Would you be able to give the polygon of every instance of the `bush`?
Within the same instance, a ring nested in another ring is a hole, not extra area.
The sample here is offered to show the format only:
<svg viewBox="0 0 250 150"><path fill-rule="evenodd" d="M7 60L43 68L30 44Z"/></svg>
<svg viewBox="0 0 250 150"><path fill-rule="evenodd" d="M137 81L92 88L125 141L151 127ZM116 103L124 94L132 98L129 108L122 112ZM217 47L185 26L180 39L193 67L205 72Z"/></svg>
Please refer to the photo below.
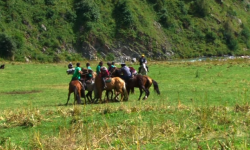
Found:
<svg viewBox="0 0 250 150"><path fill-rule="evenodd" d="M65 20L69 22L74 22L76 20L77 16L75 13L76 12L68 11L67 11L65 15Z"/></svg>
<svg viewBox="0 0 250 150"><path fill-rule="evenodd" d="M168 28L169 27L172 25L172 21L170 15L169 16L168 12L166 8L164 9L162 9L159 14L159 21L163 26Z"/></svg>
<svg viewBox="0 0 250 150"><path fill-rule="evenodd" d="M105 60L110 61L116 60L115 59L115 57L113 53L108 53L106 57L105 56Z"/></svg>
<svg viewBox="0 0 250 150"><path fill-rule="evenodd" d="M214 42L217 38L217 34L211 31L207 31L209 32L206 32L206 36L205 37L207 42L214 43Z"/></svg>
<svg viewBox="0 0 250 150"><path fill-rule="evenodd" d="M250 31L247 26L243 26L243 28L241 32L241 36L242 36L244 41L246 41L250 39Z"/></svg>
<svg viewBox="0 0 250 150"><path fill-rule="evenodd" d="M9 36L5 34L0 34L0 56L4 58L9 58L13 56L14 56L15 50L17 49L17 45L14 40L14 39Z"/></svg>
<svg viewBox="0 0 250 150"><path fill-rule="evenodd" d="M119 25L126 28L133 26L135 23L134 17L132 12L129 7L127 2L125 1L123 2L119 1L115 7L115 8L114 12L117 23Z"/></svg>
<svg viewBox="0 0 250 150"><path fill-rule="evenodd" d="M45 0L45 5L55 5L55 0Z"/></svg>
<svg viewBox="0 0 250 150"><path fill-rule="evenodd" d="M79 15L80 18L84 20L84 22L88 22L88 21L92 22L97 21L100 17L100 13L99 8L94 1L88 1L82 0L82 1L75 3L75 7L78 15Z"/></svg>
<svg viewBox="0 0 250 150"><path fill-rule="evenodd" d="M191 10L190 8L191 13L195 14L196 16L205 17L209 15L209 6L207 0L196 0L191 7Z"/></svg>

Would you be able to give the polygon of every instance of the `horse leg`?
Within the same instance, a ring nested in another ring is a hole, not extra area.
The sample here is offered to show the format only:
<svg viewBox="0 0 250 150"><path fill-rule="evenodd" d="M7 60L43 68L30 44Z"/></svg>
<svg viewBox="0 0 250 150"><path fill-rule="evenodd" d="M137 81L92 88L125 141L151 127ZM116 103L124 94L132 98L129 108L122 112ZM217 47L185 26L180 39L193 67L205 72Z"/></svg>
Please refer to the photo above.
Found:
<svg viewBox="0 0 250 150"><path fill-rule="evenodd" d="M66 104L65 104L67 107L68 103L68 102L70 98L70 91L68 94L68 98Z"/></svg>
<svg viewBox="0 0 250 150"><path fill-rule="evenodd" d="M140 100L143 92L141 87L139 88L140 92L140 95L138 100Z"/></svg>

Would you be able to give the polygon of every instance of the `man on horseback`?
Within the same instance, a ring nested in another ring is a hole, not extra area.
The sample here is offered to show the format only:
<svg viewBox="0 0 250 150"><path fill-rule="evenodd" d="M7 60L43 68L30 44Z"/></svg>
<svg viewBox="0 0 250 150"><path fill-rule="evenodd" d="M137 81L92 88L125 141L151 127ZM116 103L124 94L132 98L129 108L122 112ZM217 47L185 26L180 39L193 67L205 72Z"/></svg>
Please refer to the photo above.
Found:
<svg viewBox="0 0 250 150"><path fill-rule="evenodd" d="M114 64L113 66L112 63L108 62L107 64L108 66L108 71L111 72L113 68L115 68Z"/></svg>
<svg viewBox="0 0 250 150"><path fill-rule="evenodd" d="M106 84L105 80L106 82L106 77L109 77L109 72L106 67L102 66L100 70L101 70L100 74L99 75L102 79L104 87L102 88L105 89L107 88Z"/></svg>
<svg viewBox="0 0 250 150"><path fill-rule="evenodd" d="M76 65L74 73L72 77L71 81L76 80L77 80L81 83L82 87L81 93L82 92L83 94L84 90L84 84L82 80L81 82L81 77L80 76L82 73L79 61Z"/></svg>
<svg viewBox="0 0 250 150"><path fill-rule="evenodd" d="M131 71L130 73L130 68L125 65L127 64L123 63L121 65L122 69L121 67L121 75L122 73L121 77L125 82L131 78L132 76Z"/></svg>
<svg viewBox="0 0 250 150"><path fill-rule="evenodd" d="M87 66L88 73L86 77L87 80L91 80L93 77L93 73L92 75L93 72L91 66L90 68L90 63L86 63L86 68Z"/></svg>
<svg viewBox="0 0 250 150"><path fill-rule="evenodd" d="M145 64L148 72L149 72L148 67L146 64L147 64L147 61L145 57L144 56L146 55L142 54L140 59L139 60L140 65L139 69L139 73L141 73L141 69L143 66L143 64Z"/></svg>
<svg viewBox="0 0 250 150"><path fill-rule="evenodd" d="M101 67L103 66L103 62L101 61L100 61L96 69L97 76L98 75L99 75L101 71Z"/></svg>
<svg viewBox="0 0 250 150"><path fill-rule="evenodd" d="M68 65L68 69L72 69L73 67L73 65L71 61Z"/></svg>

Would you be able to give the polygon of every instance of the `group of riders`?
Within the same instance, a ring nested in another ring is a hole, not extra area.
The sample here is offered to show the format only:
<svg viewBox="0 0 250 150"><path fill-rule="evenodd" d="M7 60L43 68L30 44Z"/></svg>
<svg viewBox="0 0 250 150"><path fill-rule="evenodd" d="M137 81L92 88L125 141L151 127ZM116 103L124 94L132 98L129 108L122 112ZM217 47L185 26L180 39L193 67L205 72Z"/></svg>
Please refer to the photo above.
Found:
<svg viewBox="0 0 250 150"><path fill-rule="evenodd" d="M72 80L79 80L81 83L83 87L82 89L86 89L84 87L86 83L87 82L91 82L93 79L93 71L91 67L90 68L90 63L86 63L86 67L87 71L85 83L81 78L81 76L83 73L81 66L81 65L78 61L75 68L73 68L73 64L71 62L68 66L69 69L74 69L74 74L73 72ZM103 89L105 89L107 88L106 83L107 78L111 76L112 72L112 70L116 68L115 63L116 62L108 62L107 64L108 68L107 68L104 66L102 61L101 60L96 68L97 77L98 76L102 78L103 85ZM129 79L133 77L133 75L137 74L136 70L132 67L128 67L125 63L121 63L120 74L120 78L122 78L125 82L126 83ZM147 64L147 61L144 55L145 54L142 54L139 60L140 65L139 70L139 74L141 71L142 66L143 68L143 64ZM148 71L148 67L146 66L147 67L147 71Z"/></svg>

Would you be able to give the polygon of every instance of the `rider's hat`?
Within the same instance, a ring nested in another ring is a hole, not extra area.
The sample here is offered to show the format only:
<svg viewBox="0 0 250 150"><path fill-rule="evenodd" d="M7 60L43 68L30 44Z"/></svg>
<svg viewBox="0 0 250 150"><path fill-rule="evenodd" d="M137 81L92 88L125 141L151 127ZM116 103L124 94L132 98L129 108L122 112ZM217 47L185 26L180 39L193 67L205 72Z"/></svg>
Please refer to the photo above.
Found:
<svg viewBox="0 0 250 150"><path fill-rule="evenodd" d="M111 65L111 63L109 62L107 62L107 65Z"/></svg>
<svg viewBox="0 0 250 150"><path fill-rule="evenodd" d="M145 55L144 54L140 55L144 57Z"/></svg>
<svg viewBox="0 0 250 150"><path fill-rule="evenodd" d="M125 63L121 63L121 66L125 66L126 64Z"/></svg>

